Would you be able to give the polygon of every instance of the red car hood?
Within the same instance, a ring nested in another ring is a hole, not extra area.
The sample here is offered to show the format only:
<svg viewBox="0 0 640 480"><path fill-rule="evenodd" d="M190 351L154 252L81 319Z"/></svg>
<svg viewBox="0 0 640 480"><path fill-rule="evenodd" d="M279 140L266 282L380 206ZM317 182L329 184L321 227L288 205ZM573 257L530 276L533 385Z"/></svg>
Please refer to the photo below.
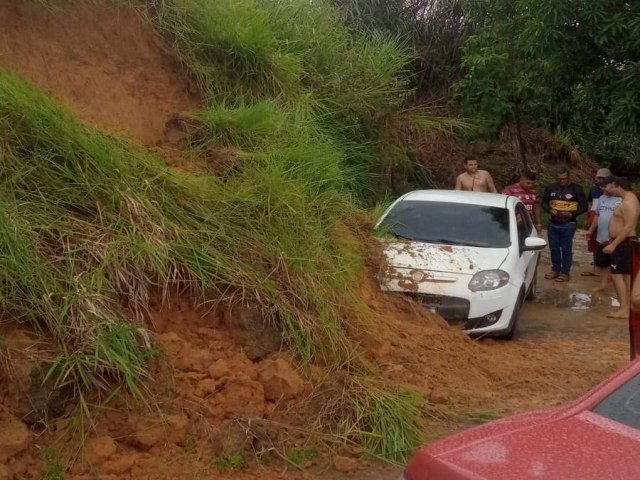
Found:
<svg viewBox="0 0 640 480"><path fill-rule="evenodd" d="M563 416L561 408L548 411L522 415L473 429L427 447L417 453L406 472L406 479L411 480L599 480L605 479L630 480L640 479L640 431L623 425L587 411L571 416Z"/></svg>

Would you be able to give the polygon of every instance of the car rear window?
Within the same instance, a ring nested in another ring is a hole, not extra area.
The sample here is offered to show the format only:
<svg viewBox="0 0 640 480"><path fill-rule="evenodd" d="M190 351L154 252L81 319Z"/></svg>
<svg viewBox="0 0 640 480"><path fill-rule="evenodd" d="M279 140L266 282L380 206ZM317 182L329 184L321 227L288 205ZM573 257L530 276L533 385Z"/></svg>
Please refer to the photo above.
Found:
<svg viewBox="0 0 640 480"><path fill-rule="evenodd" d="M640 374L638 374L604 399L592 411L602 416L626 425L640 430Z"/></svg>
<svg viewBox="0 0 640 480"><path fill-rule="evenodd" d="M396 204L381 223L381 227L389 229L395 236L415 241L456 245L462 245L492 248L502 248L510 246L509 221L509 212L507 208L502 208L460 203L404 200Z"/></svg>

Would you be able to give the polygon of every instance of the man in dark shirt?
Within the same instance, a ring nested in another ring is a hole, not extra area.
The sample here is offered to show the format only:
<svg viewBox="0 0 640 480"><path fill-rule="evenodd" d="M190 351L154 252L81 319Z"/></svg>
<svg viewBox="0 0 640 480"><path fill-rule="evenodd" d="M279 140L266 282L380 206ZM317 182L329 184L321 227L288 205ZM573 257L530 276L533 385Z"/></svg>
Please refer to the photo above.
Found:
<svg viewBox="0 0 640 480"><path fill-rule="evenodd" d="M548 279L554 279L558 282L567 282L570 278L570 271L572 263L572 254L573 240L577 226L577 217L587 211L588 207L587 200L583 190L578 184L571 182L569 173L567 169L561 169L556 176L556 182L551 184L545 189L542 201L542 208L551 215L548 230L548 241L551 255L552 271L544 276Z"/></svg>

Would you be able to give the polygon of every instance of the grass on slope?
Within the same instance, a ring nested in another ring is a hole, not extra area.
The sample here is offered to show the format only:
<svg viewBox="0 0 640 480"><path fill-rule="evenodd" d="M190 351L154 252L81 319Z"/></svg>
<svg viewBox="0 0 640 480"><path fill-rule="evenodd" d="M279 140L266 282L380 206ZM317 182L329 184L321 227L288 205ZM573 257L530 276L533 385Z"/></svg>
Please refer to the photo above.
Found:
<svg viewBox="0 0 640 480"><path fill-rule="evenodd" d="M300 128L300 143L278 140L279 149L247 151L245 165L229 178L179 175L168 170L160 160L120 139L90 129L25 81L6 71L0 71L0 154L3 164L0 194L0 307L7 315L40 331L57 343L60 353L47 374L60 386L72 384L78 396L97 390L108 394L115 385L122 384L139 396L146 362L155 352L142 325L130 321L131 311L143 318L152 289L188 288L203 299L233 298L262 307L265 317L278 324L301 360L340 363L352 358L355 347L343 330L343 312L354 305L353 287L362 273L362 256L349 235L340 234L346 219L356 211L341 189L340 151L319 133L298 122L298 113L282 113L276 128ZM218 110L217 121L208 124L205 110L197 115L212 130L205 136L230 135L240 143L241 134L234 128L222 134L220 118L242 119L243 109ZM393 458L379 447L376 453ZM276 133L264 128L265 137Z"/></svg>

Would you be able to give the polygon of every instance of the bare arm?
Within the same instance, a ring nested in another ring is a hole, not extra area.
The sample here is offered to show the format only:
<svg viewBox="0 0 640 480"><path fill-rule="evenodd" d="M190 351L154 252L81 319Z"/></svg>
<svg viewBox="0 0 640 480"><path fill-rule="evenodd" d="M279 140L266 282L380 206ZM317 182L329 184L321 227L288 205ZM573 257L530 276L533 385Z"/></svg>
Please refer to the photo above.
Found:
<svg viewBox="0 0 640 480"><path fill-rule="evenodd" d="M611 247L611 252L621 243L629 237L635 235L635 228L638 215L638 208L635 203L628 201L623 201L620 205L621 211L624 221L622 228L616 238L609 244L607 248Z"/></svg>
<svg viewBox="0 0 640 480"><path fill-rule="evenodd" d="M459 175L456 180L455 186L455 190L462 190L462 186L461 175Z"/></svg>
<svg viewBox="0 0 640 480"><path fill-rule="evenodd" d="M487 183L488 191L493 193L497 193L497 190L495 186L494 181L491 175L487 172L486 174L487 178Z"/></svg>
<svg viewBox="0 0 640 480"><path fill-rule="evenodd" d="M536 227L542 225L541 214L541 207L539 203L535 203L533 207L533 212L536 225Z"/></svg>
<svg viewBox="0 0 640 480"><path fill-rule="evenodd" d="M589 236L596 230L598 221L599 214L596 212L590 225L586 233L587 236Z"/></svg>

